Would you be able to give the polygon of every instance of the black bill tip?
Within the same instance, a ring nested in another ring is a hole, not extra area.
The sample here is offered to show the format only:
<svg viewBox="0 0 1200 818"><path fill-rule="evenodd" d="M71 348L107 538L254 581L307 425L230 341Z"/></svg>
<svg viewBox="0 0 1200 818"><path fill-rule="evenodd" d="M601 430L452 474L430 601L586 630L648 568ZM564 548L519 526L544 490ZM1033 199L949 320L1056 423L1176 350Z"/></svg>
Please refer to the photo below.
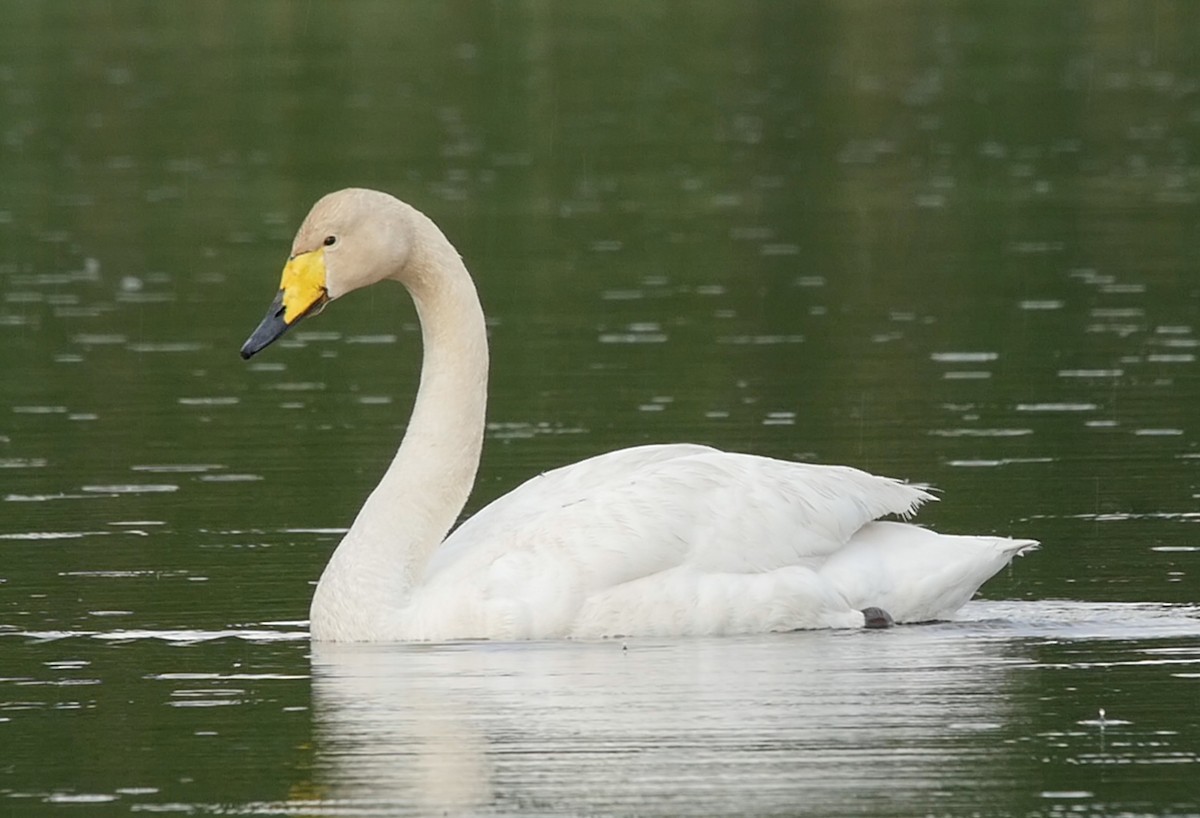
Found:
<svg viewBox="0 0 1200 818"><path fill-rule="evenodd" d="M242 359L248 359L269 345L281 336L289 329L290 325L284 321L283 291L281 290L272 302L264 318L242 346L240 352Z"/></svg>

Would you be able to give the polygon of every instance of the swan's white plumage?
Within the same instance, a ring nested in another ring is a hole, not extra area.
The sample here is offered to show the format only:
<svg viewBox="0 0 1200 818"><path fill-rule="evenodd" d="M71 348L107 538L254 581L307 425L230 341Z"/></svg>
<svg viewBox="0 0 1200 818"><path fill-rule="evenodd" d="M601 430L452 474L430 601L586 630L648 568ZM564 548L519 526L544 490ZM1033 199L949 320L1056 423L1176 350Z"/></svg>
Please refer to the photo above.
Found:
<svg viewBox="0 0 1200 818"><path fill-rule="evenodd" d="M920 488L851 468L796 463L684 444L639 447L611 452L536 476L475 514L447 537L449 527L465 502L478 463L486 404L487 352L482 312L467 270L442 233L425 216L386 194L352 189L327 196L315 206L297 236L292 256L310 253L336 235L324 253L329 298L388 277L406 284L417 306L425 349L421 385L409 428L396 458L325 569L312 604L313 639L367 641L472 638L507 639L740 633L864 625L863 607L881 607L901 623L946 618L971 597L982 583L1035 542L1002 538L946 536L900 522L874 522L885 515L907 517L932 496Z"/></svg>
<svg viewBox="0 0 1200 818"><path fill-rule="evenodd" d="M407 627L427 638L445 638L444 622L475 616L475 629L507 637L597 636L636 633L721 633L862 625L862 615L829 589L816 572L866 523L885 514L909 514L930 495L917 488L848 468L807 465L689 445L644 446L609 453L535 477L470 518L435 552L403 615Z"/></svg>

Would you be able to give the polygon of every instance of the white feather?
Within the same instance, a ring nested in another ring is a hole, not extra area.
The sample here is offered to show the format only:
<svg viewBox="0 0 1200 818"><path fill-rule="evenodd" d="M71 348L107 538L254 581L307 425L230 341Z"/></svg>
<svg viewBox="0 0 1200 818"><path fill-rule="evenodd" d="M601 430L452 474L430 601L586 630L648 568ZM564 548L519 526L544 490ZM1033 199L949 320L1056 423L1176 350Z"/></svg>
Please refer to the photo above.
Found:
<svg viewBox="0 0 1200 818"><path fill-rule="evenodd" d="M626 635L720 634L864 626L863 608L880 607L901 622L947 618L1013 557L1036 545L1032 541L941 535L906 523L874 521L887 515L906 518L932 496L923 489L846 467L796 463L690 445L643 446L604 454L533 477L446 535L471 489L482 443L488 359L484 320L471 279L451 245L427 217L385 194L353 189L329 195L315 206L296 237L295 254L328 235L339 238L326 254L327 292L339 294L387 277L401 281L413 296L422 323L424 362L416 406L399 453L328 564L312 601L312 638L342 641L581 638ZM391 269L380 259L401 258Z"/></svg>

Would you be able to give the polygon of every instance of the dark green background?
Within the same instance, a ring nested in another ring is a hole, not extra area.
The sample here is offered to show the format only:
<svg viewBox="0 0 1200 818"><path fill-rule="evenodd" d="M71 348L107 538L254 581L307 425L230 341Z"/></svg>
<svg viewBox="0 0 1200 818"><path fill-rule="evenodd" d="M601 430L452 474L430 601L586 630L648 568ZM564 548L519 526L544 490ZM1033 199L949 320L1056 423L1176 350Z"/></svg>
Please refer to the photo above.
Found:
<svg viewBox="0 0 1200 818"><path fill-rule="evenodd" d="M111 793L137 779L159 789L85 809L127 809L130 801L246 804L310 793L313 753L309 705L307 642L270 637L305 618L312 580L398 444L418 374L415 316L398 286L348 297L247 366L236 352L270 300L295 227L318 195L349 184L387 189L432 215L466 257L490 316L493 351L490 428L473 509L538 471L616 446L683 439L768 455L849 464L938 486L945 498L920 516L941 530L1035 536L1046 547L985 587L988 599L1192 603L1198 598L1200 241L1200 6L1185 2L874 3L0 2L0 739L0 809L32 809L57 793ZM1126 642L1013 638L1044 692L1015 701L1024 735L1049 736L1054 703L1090 687L1149 710L1134 724L1148 736L1170 726L1170 764L1146 750L1106 769L1103 787L1074 780L1080 758L1039 745L1023 756L1051 785L1016 777L987 792L996 814L1067 808L1035 797L1061 778L1107 805L1163 813L1199 810L1194 783L1200 743L1196 673L1154 661L1107 673L1106 652L1170 649L1195 671L1198 627L1190 635ZM242 685L241 706L219 709L222 750L200 741L160 675L195 667L282 677ZM262 640L188 641L227 628L269 632ZM1063 653L1083 656L1079 670L1055 671ZM40 642L53 631L100 634Z"/></svg>

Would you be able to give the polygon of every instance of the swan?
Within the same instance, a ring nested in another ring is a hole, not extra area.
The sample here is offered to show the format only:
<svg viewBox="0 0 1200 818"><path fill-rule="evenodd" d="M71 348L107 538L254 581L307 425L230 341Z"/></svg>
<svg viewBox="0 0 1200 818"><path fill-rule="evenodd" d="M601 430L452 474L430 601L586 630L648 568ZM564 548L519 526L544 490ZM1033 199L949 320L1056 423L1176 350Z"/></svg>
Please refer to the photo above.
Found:
<svg viewBox="0 0 1200 818"><path fill-rule="evenodd" d="M388 279L407 288L418 313L424 350L419 387L405 435L396 455L326 565L311 600L310 633L314 641L498 640L735 634L822 628L857 628L946 619L1013 558L1038 546L1033 540L939 534L906 522L879 520L890 515L906 519L933 497L926 489L848 467L792 462L689 444L646 445L609 452L535 476L451 531L474 483L483 443L489 358L484 316L472 278L454 247L430 218L386 192L346 188L318 200L297 231L275 300L240 351L247 360L304 319L347 293Z"/></svg>

